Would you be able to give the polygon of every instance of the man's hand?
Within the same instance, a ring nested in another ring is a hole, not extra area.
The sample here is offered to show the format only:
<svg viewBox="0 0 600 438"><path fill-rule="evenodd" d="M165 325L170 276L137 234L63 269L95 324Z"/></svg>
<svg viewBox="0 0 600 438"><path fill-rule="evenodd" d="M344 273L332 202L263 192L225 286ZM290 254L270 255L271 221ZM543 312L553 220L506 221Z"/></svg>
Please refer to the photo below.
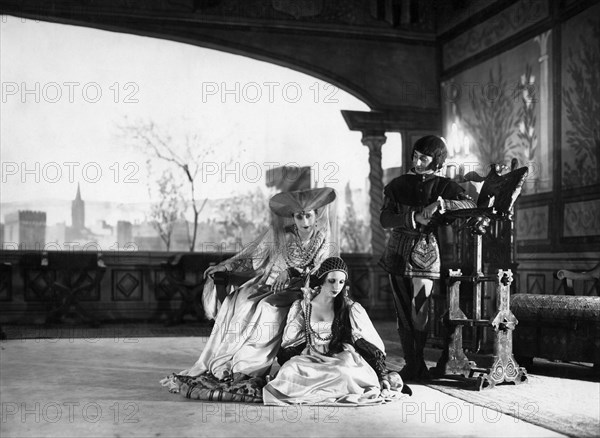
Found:
<svg viewBox="0 0 600 438"><path fill-rule="evenodd" d="M440 203L440 201L434 201L434 202L424 208L421 214L422 214L425 219L429 219L441 208Z"/></svg>
<svg viewBox="0 0 600 438"><path fill-rule="evenodd" d="M423 215L422 213L416 213L414 217L416 222L422 225L428 225L430 221L430 219L426 219Z"/></svg>

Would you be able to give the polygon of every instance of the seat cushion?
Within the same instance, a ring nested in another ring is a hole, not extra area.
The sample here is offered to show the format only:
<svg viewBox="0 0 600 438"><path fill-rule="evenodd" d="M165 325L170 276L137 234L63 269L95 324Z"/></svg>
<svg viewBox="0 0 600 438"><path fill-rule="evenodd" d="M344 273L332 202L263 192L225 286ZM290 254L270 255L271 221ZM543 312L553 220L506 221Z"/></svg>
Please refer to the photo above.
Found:
<svg viewBox="0 0 600 438"><path fill-rule="evenodd" d="M556 321L589 322L595 324L600 325L600 297L552 295L525 294L516 294L511 297L511 309L516 318L521 322L528 321Z"/></svg>

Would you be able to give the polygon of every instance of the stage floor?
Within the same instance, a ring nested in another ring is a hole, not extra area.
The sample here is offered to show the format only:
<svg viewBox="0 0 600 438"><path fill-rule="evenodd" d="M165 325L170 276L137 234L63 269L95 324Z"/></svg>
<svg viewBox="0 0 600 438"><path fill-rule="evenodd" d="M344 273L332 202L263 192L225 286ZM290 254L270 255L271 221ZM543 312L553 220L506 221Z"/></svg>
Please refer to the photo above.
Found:
<svg viewBox="0 0 600 438"><path fill-rule="evenodd" d="M206 341L206 328L199 326L163 329L159 326L158 325L103 326L98 329L82 328L36 330L31 328L4 327L10 339L0 342L0 386L1 410L0 437L114 437L136 436L145 437L204 436L208 437L333 436L508 436L595 436L600 430L600 383L591 380L531 374L529 383L517 386L506 385L481 393L469 391L449 393L430 386L413 385L413 397L380 406L339 408L322 406L273 407L251 404L206 403L188 400L161 387L158 381L171 372L181 371L194 363ZM388 347L388 357L392 367L402 364L393 322L375 322ZM575 414L572 425L553 420L550 406L566 418ZM428 349L429 365L433 364L440 352Z"/></svg>

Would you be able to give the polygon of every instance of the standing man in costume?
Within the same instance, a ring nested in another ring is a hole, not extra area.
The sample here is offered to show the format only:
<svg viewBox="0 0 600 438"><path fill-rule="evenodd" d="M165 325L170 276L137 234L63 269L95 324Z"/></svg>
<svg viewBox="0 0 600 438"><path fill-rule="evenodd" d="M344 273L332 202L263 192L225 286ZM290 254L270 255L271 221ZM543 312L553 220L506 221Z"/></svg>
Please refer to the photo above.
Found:
<svg viewBox="0 0 600 438"><path fill-rule="evenodd" d="M428 333L428 315L434 281L440 278L440 254L436 234L436 228L430 222L434 213L467 208L475 208L475 203L464 193L464 189L450 179L435 175L443 166L447 156L445 141L433 134L418 139L413 146L412 157L413 168L406 174L392 180L384 189L384 201L381 210L380 221L383 228L392 230L379 264L389 273L398 320L398 329L404 353L405 365L400 374L405 381L425 380L430 377L423 355Z"/></svg>

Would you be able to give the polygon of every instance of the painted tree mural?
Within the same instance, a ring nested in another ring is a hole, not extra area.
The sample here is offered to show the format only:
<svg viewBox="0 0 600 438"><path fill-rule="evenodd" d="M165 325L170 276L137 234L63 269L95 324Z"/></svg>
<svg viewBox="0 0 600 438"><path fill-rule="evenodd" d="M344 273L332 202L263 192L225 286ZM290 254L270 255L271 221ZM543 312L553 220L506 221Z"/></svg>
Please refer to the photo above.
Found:
<svg viewBox="0 0 600 438"><path fill-rule="evenodd" d="M574 162L564 161L563 174L563 183L565 187L574 187L595 184L600 182L600 19L587 19L591 35L584 35L583 31L579 36L576 50L569 48L566 60L566 71L568 76L565 81L562 92L563 102L567 119L570 124L570 128L566 130L567 153L574 155Z"/></svg>
<svg viewBox="0 0 600 438"><path fill-rule="evenodd" d="M156 182L156 190L159 196L153 196L151 186L148 189L151 199L159 199L151 205L149 217L151 223L158 233L165 246L166 251L170 251L173 231L178 220L184 219L183 210L184 201L180 195L182 184L177 181L170 169L163 172Z"/></svg>
<svg viewBox="0 0 600 438"><path fill-rule="evenodd" d="M199 217L206 204L208 198L200 199L203 186L201 182L204 170L203 161L213 153L214 143L209 144L198 134L185 134L184 140L176 140L169 132L164 130L151 120L131 122L126 119L124 124L118 127L121 135L130 145L146 154L149 160L155 160L168 166L172 171L170 175L175 176L181 193L184 186L187 193L181 196L183 205L182 210L187 217L191 211L191 227L188 231L189 252L195 251L198 230ZM169 195L170 191L158 191L162 196ZM157 181L159 186L165 182Z"/></svg>
<svg viewBox="0 0 600 438"><path fill-rule="evenodd" d="M513 100L508 90L507 82L503 77L501 64L498 64L497 75L495 76L493 70L489 69L489 83L481 89L481 93L474 93L470 97L470 101L473 117L465 116L464 121L467 128L475 141L474 151L481 163L485 165L492 163L504 163L507 151L515 147L511 139L516 125L516 119Z"/></svg>
<svg viewBox="0 0 600 438"><path fill-rule="evenodd" d="M536 108L537 100L535 78L532 74L532 69L530 64L526 64L525 71L515 89L515 99L520 101L520 105L517 110L517 117L515 121L515 125L517 129L517 136L520 141L519 153L514 157L519 159L520 163L525 163L533 162L536 157L536 153L538 146L538 137L536 133Z"/></svg>

